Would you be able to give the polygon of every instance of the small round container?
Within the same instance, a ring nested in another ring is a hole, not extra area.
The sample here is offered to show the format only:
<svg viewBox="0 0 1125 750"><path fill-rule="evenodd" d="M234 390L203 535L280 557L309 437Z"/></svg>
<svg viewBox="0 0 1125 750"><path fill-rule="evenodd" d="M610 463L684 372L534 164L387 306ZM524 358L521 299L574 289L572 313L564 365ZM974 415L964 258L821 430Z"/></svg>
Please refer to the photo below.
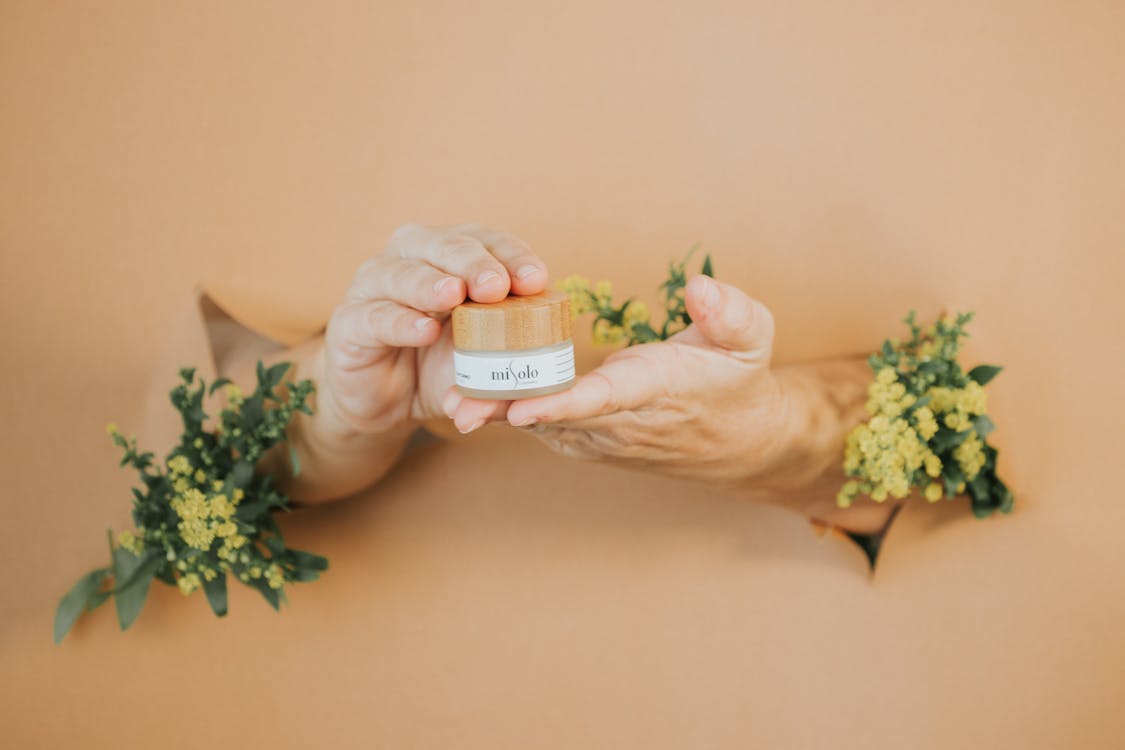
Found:
<svg viewBox="0 0 1125 750"><path fill-rule="evenodd" d="M498 303L467 302L454 309L452 314L455 384L460 393L469 397L491 400L513 400L549 394L570 388L575 378L575 364L568 297L562 293L547 292L538 295L512 296Z"/></svg>

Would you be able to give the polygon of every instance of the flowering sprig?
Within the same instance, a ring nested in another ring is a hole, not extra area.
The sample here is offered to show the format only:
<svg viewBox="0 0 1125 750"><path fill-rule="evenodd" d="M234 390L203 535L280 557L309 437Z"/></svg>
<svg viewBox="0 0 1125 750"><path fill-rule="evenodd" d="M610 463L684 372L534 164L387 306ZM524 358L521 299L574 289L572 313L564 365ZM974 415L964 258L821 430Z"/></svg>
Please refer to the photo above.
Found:
<svg viewBox="0 0 1125 750"><path fill-rule="evenodd" d="M691 321L684 302L684 291L687 281L686 265L699 246L693 246L682 261L672 261L669 265L669 276L660 286L665 308L665 320L659 329L653 328L647 304L631 297L619 305L614 304L612 282L603 280L593 284L585 277L578 275L569 276L559 283L558 288L569 295L572 315L576 316L587 313L594 313L592 328L593 341L600 344L614 344L625 342L627 346L665 340L689 325ZM709 254L703 261L701 273L713 277L712 263Z"/></svg>
<svg viewBox="0 0 1125 750"><path fill-rule="evenodd" d="M972 319L972 312L943 317L930 326L919 326L912 311L904 320L911 332L909 341L888 340L868 361L876 376L868 391L867 411L872 418L857 427L846 438L844 470L851 479L844 484L836 498L840 507L847 507L862 493L881 503L889 497L904 499L916 488L930 503L968 493L974 515L984 518L996 511L1011 512L1013 495L996 473L997 450L987 442L987 436L996 428L987 415L987 395L983 387L1001 371L1000 367L982 364L965 373L957 360L966 326Z"/></svg>
<svg viewBox="0 0 1125 750"><path fill-rule="evenodd" d="M109 535L110 565L85 574L59 602L54 625L54 640L59 643L83 612L93 610L112 596L122 630L131 626L143 607L152 579L176 586L185 596L202 589L215 615L227 614L227 574L258 591L275 610L285 598L284 583L315 580L327 567L326 558L287 547L272 512L288 509L289 499L275 488L271 475L255 473L255 463L268 449L286 440L285 429L297 412L312 414L309 401L315 387L309 379L282 385L290 363L281 363L268 368L258 362L256 391L247 396L225 378L207 387L191 367L180 370L181 383L169 394L173 405L181 415L184 430L179 443L159 466L151 452L139 452L135 439L124 436L113 423L106 427L112 442L124 451L120 464L137 470L143 487L133 489L133 529ZM216 430L205 429L204 399L223 388L229 405L220 411ZM290 450L295 471L299 471L295 453Z"/></svg>

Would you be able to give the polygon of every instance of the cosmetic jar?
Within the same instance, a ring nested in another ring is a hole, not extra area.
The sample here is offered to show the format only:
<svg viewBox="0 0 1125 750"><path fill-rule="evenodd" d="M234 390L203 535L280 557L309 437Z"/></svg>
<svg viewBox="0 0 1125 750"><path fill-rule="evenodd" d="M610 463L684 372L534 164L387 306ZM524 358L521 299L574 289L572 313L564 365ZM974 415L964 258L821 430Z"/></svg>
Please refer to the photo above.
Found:
<svg viewBox="0 0 1125 750"><path fill-rule="evenodd" d="M486 400L513 400L549 394L570 388L575 378L575 364L568 296L560 293L547 292L537 295L511 296L497 303L467 302L455 308L452 314L454 353L455 386L462 395Z"/></svg>

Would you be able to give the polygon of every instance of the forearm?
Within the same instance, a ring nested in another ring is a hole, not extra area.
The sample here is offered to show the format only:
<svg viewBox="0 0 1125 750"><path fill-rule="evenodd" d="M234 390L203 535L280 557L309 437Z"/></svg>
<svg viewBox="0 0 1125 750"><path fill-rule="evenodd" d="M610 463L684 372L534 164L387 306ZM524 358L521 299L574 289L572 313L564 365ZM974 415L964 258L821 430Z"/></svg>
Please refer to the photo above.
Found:
<svg viewBox="0 0 1125 750"><path fill-rule="evenodd" d="M267 363L288 361L294 364L287 374L286 382L309 378L319 387L311 402L314 408L311 416L298 412L286 432L289 445L276 445L259 461L259 470L273 474L278 487L295 501L309 503L323 502L348 496L377 482L395 465L416 425L408 421L380 433L364 433L349 426L339 415L329 393L320 388L324 382L323 336L272 356ZM233 381L246 386L253 383L256 362L238 363L230 377ZM295 472L289 446L296 454L300 472Z"/></svg>
<svg viewBox="0 0 1125 750"><path fill-rule="evenodd" d="M836 507L836 495L844 479L842 468L844 443L847 434L868 416L865 407L867 389L872 377L869 366L863 358L849 358L778 368L774 373L779 385L783 407L778 449L775 457L755 482L755 487L766 489L765 501L785 507L817 520L852 531L870 533L882 530L894 507L891 503L880 504L869 500L857 501L848 509Z"/></svg>

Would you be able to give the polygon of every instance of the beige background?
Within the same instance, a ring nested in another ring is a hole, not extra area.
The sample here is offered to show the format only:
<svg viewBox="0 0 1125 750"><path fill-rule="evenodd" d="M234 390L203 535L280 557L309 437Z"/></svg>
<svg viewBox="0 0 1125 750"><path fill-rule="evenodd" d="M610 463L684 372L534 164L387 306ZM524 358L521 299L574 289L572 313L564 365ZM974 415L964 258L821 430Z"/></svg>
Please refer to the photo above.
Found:
<svg viewBox="0 0 1125 750"><path fill-rule="evenodd" d="M1121 747L1125 742L1125 517L1121 492L1123 261L1125 6L1118 2L664 2L60 3L0 1L0 461L0 739L6 747L485 747ZM120 635L108 609L80 625L60 648L49 642L54 603L79 574L105 559L104 526L126 523L130 481L101 430L110 419L161 449L170 439L143 411L156 366L161 391L171 385L172 361L203 360L206 348L189 318L193 286L209 281L237 311L270 309L298 327L326 316L356 266L401 222L471 220L516 231L534 244L558 275L579 271L649 294L668 260L697 240L715 255L718 274L766 300L778 318L781 362L872 349L907 308L978 310L969 355L1009 366L991 390L1005 474L1019 495L1015 515L977 523L962 504L909 508L889 539L877 576L868 579L859 552L835 539L817 540L800 518L706 487L565 462L501 428L419 450L372 495L287 518L292 542L330 556L333 569L319 584L293 588L290 608L278 617L250 592L235 591L229 619L212 619L203 600L156 587L135 630Z"/></svg>

